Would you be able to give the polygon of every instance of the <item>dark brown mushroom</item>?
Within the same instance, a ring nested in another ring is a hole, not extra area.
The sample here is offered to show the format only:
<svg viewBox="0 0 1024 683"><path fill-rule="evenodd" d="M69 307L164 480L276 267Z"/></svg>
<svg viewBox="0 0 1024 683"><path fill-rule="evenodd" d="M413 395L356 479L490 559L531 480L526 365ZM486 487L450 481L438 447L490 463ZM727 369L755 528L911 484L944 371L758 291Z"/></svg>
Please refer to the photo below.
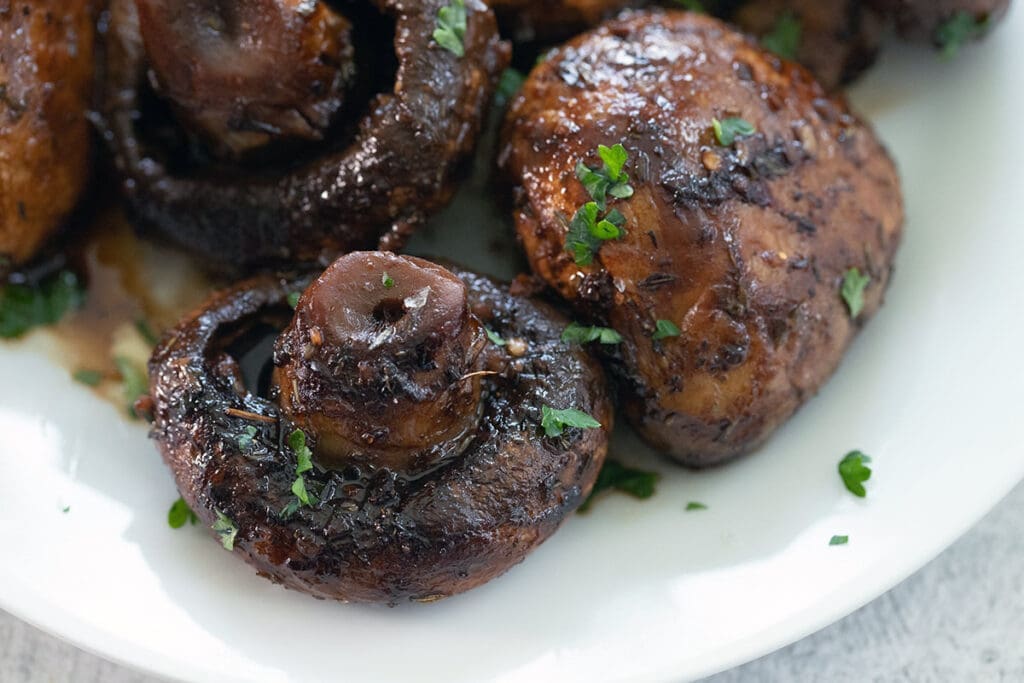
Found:
<svg viewBox="0 0 1024 683"><path fill-rule="evenodd" d="M338 253L379 244L393 249L453 195L455 172L472 149L497 81L508 60L508 46L499 39L493 14L480 0L465 0L466 24L462 57L438 44L433 36L441 8L464 0L380 0L344 5L347 21L321 1L253 0L237 3L191 0L185 4L206 6L217 30L208 41L183 38L195 18L175 24L173 6L152 0L112 0L106 23L104 87L97 112L100 128L112 149L136 225L192 252L214 266L237 269L326 260ZM262 98L253 88L268 68L263 51L268 49L289 76L288 85L268 86ZM212 66L223 50L235 55L246 36L259 44L245 51L245 64ZM138 6L150 11L155 24L142 39ZM259 33L284 24L291 39L267 40ZM240 23L233 31L224 15L264 18ZM199 62L182 75L175 59ZM221 95L210 94L220 79L230 84ZM326 43L327 53L310 64L310 55ZM241 79L237 70L254 63L254 74ZM270 21L267 7L289 8ZM344 91L351 72L357 76L350 92ZM326 38L330 26L337 30L333 43ZM307 5L316 7L314 14L302 14ZM345 27L350 19L353 27L347 40ZM355 66L346 59L351 48Z"/></svg>
<svg viewBox="0 0 1024 683"><path fill-rule="evenodd" d="M605 456L612 415L602 371L585 352L559 339L567 321L543 303L516 296L487 277L390 254L356 253L340 259L317 280L256 278L219 294L166 335L150 363L155 437L188 505L266 578L317 597L360 602L430 601L467 590L506 571L552 534L589 493ZM583 410L605 425L596 429L565 428L560 436L547 436L541 426L543 406ZM295 492L301 438L307 439L315 466L302 474L308 505ZM272 367L266 341L284 327ZM286 299L305 288L292 321ZM503 346L488 340L486 330L510 342Z"/></svg>

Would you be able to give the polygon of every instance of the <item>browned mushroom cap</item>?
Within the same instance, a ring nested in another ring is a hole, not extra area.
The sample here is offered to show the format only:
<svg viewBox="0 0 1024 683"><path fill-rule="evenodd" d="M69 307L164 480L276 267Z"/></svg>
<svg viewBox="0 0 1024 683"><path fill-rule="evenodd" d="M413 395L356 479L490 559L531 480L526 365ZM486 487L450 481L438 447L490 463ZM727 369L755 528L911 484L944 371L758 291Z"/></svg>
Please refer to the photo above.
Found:
<svg viewBox="0 0 1024 683"><path fill-rule="evenodd" d="M354 357L361 357L373 309L394 299L368 277L369 271L385 264L398 290L400 277L418 278L440 302L435 312L409 321L409 329L395 333L415 348L433 349L438 337L456 347L478 343L477 331L464 340L466 306L472 329L486 327L515 345L484 344L476 353L454 353L454 363L481 369L479 398L469 433L424 472L417 459L381 457L365 451L361 462L324 457L318 432L305 432L316 466L301 474L310 503L300 505L293 487L297 479L296 426L267 394L270 359L256 333L274 333L288 324L288 294L305 289L309 280L257 278L217 295L165 337L149 365L155 422L153 433L186 501L205 523L212 526L265 577L318 597L352 601L432 600L468 590L506 571L554 532L590 491L605 455L612 416L602 371L586 353L559 340L567 321L544 304L516 296L489 278L456 269L448 272L420 261L376 254L356 254L306 291L291 329L279 343L284 349L324 304L318 297L339 297L336 311L325 316L340 328L323 336L352 344ZM434 413L435 406L412 399L413 387L387 388L405 407L405 415L377 412L380 386L371 380L365 397L356 396L358 380L342 388L367 409L366 421L387 428ZM547 437L540 424L544 405L586 411L605 426L600 429L567 428L560 437ZM430 385L430 367L449 361L428 352L420 355ZM294 376L295 358L278 353L283 373ZM334 277L349 272L358 280L354 288L339 287ZM461 287L465 297L460 307L448 298ZM347 323L341 310L348 305L357 313ZM310 366L319 362L315 352L308 359ZM417 382L418 371L404 376Z"/></svg>
<svg viewBox="0 0 1024 683"><path fill-rule="evenodd" d="M321 139L342 106L344 91L354 77L353 51L348 20L325 3L305 0L136 0L141 34L150 66L155 91L171 101L179 117L203 136L215 154L238 155L281 138Z"/></svg>
<svg viewBox="0 0 1024 683"><path fill-rule="evenodd" d="M289 148L286 160L276 153L238 164L212 161L150 88L148 74L151 65L140 35L135 0L112 0L107 25L104 87L99 107L100 128L111 147L137 224L192 252L213 265L241 269L299 261L307 262L380 243L391 249L401 245L411 231L452 196L455 169L473 148L485 109L508 58L508 46L499 39L493 14L480 0L465 0L466 20L463 57L439 45L433 37L440 9L458 0L376 0L344 6L352 25L359 90L391 90L371 97L364 113L348 99L340 122L328 130L322 143ZM387 48L393 32L393 53Z"/></svg>

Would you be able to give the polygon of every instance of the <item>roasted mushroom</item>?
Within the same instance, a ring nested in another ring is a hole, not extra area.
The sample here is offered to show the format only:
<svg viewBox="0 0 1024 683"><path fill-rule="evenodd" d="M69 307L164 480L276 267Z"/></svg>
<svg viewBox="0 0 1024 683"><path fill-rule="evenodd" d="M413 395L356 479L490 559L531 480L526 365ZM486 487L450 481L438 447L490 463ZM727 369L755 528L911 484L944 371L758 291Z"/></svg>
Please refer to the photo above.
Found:
<svg viewBox="0 0 1024 683"><path fill-rule="evenodd" d="M100 126L113 152L136 224L198 255L212 265L242 270L277 264L320 261L339 253L380 243L389 248L399 247L411 231L452 196L455 170L473 148L485 109L508 58L508 46L499 39L493 15L480 0L382 0L344 5L345 16L323 1L271 0L219 1L112 0L107 23L104 88L99 109ZM434 38L441 22L449 29L445 47Z"/></svg>
<svg viewBox="0 0 1024 683"><path fill-rule="evenodd" d="M629 420L652 445L692 467L716 464L757 447L831 376L855 333L878 308L889 279L903 219L900 185L894 165L874 134L837 98L830 98L803 67L777 58L716 19L680 12L636 12L572 40L534 69L508 112L501 162L517 183L515 218L519 236L534 270L592 323L613 327L624 339L608 357Z"/></svg>
<svg viewBox="0 0 1024 683"><path fill-rule="evenodd" d="M647 4L649 0L556 0L552 2L542 2L538 0L493 0L490 4L497 16L503 32L518 43L548 43L563 40L597 24L626 8Z"/></svg>
<svg viewBox="0 0 1024 683"><path fill-rule="evenodd" d="M740 28L761 38L762 44L784 57L798 61L810 69L821 84L830 89L849 83L875 62L888 23L885 15L862 0L749 0L730 17Z"/></svg>
<svg viewBox="0 0 1024 683"><path fill-rule="evenodd" d="M0 3L0 276L9 265L22 263L33 256L45 240L63 224L77 204L89 177L91 139L86 113L91 100L93 79L94 17L91 0L38 0L30 3Z"/></svg>
<svg viewBox="0 0 1024 683"><path fill-rule="evenodd" d="M265 577L318 597L363 602L430 601L472 588L504 572L544 541L590 492L605 455L612 414L601 368L582 350L559 340L566 321L545 304L509 294L509 289L485 277L457 269L447 270L420 259L376 252L357 252L341 258L307 288L308 280L253 279L220 294L166 336L149 364L156 439L185 499L195 513ZM550 421L550 408L582 410L605 427L577 428ZM284 327L271 366L266 338ZM304 290L290 323L289 295Z"/></svg>

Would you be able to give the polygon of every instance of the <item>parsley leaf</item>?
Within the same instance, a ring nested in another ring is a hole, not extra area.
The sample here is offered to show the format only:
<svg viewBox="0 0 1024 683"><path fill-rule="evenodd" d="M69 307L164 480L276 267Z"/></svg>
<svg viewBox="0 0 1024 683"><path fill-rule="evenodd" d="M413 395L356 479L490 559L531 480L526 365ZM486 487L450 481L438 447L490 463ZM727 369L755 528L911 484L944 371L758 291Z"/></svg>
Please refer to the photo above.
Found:
<svg viewBox="0 0 1024 683"><path fill-rule="evenodd" d="M73 374L73 379L77 382L90 387L96 387L103 381L103 373L99 371L86 369L80 369Z"/></svg>
<svg viewBox="0 0 1024 683"><path fill-rule="evenodd" d="M841 288L841 295L848 307L850 313L850 317L854 319L858 317L863 308L863 293L871 278L868 274L861 274L858 268L854 267L849 269L845 272L843 282Z"/></svg>
<svg viewBox="0 0 1024 683"><path fill-rule="evenodd" d="M239 530L235 523L222 512L216 510L217 518L211 528L218 534L223 546L226 550L233 551L236 538Z"/></svg>
<svg viewBox="0 0 1024 683"><path fill-rule="evenodd" d="M10 283L0 287L0 338L18 338L34 327L56 324L67 312L81 307L85 299L85 294L77 276L69 271L61 271L35 284Z"/></svg>
<svg viewBox="0 0 1024 683"><path fill-rule="evenodd" d="M965 43L980 36L988 29L990 21L987 15L980 19L976 19L974 14L966 10L962 10L957 12L936 29L934 37L935 42L941 50L943 57L952 58L956 56Z"/></svg>
<svg viewBox="0 0 1024 683"><path fill-rule="evenodd" d="M865 464L871 462L871 458L860 451L855 450L848 453L838 464L838 471L846 488L855 495L862 498L866 496L866 490L863 484L871 478L872 470Z"/></svg>
<svg viewBox="0 0 1024 683"><path fill-rule="evenodd" d="M615 490L623 492L639 499L648 499L654 494L660 475L655 472L649 472L628 467L614 460L606 460L600 472L590 495L579 509L580 512L586 512L600 493L607 490Z"/></svg>
<svg viewBox="0 0 1024 683"><path fill-rule="evenodd" d="M306 441L306 434L300 429L296 429L289 434L287 440L288 446L295 454L297 459L296 472L297 477L292 486L292 492L302 505L311 506L317 502L316 496L308 492L302 475L313 468L311 451L308 447Z"/></svg>
<svg viewBox="0 0 1024 683"><path fill-rule="evenodd" d="M489 328L485 327L484 328L485 333L490 342L498 346L504 346L508 343L495 332Z"/></svg>
<svg viewBox="0 0 1024 683"><path fill-rule="evenodd" d="M296 291L288 294L287 298L287 302L290 307L294 310L297 308L301 294L302 293Z"/></svg>
<svg viewBox="0 0 1024 683"><path fill-rule="evenodd" d="M546 436L553 437L562 435L566 427L574 427L583 429L600 428L602 424L586 413L575 409L554 409L544 404L542 408L542 427L545 431Z"/></svg>
<svg viewBox="0 0 1024 683"><path fill-rule="evenodd" d="M791 11L787 11L780 15L771 32L761 37L761 44L764 48L785 59L790 60L796 59L801 41L802 27L800 19Z"/></svg>
<svg viewBox="0 0 1024 683"><path fill-rule="evenodd" d="M628 153L621 144L616 144L611 147L603 145L598 145L598 153L603 163L603 168L599 170L591 169L581 161L577 164L576 175L600 210L605 210L608 196L618 199L625 199L633 196L634 190L629 183L629 175L622 170L628 158Z"/></svg>
<svg viewBox="0 0 1024 683"><path fill-rule="evenodd" d="M674 0L681 6L690 11L702 14L706 14L706 11L702 4L701 0Z"/></svg>
<svg viewBox="0 0 1024 683"><path fill-rule="evenodd" d="M123 393L129 415L135 418L142 418L135 410L135 402L149 391L149 379L146 371L138 366L135 362L124 356L114 357L114 362L122 381Z"/></svg>
<svg viewBox="0 0 1024 683"><path fill-rule="evenodd" d="M566 241L566 249L572 253L576 264L582 266L592 264L594 255L604 241L621 238L626 232L621 228L625 223L625 219L621 213L615 210L610 211L604 218L599 218L599 208L596 202L588 202L577 211L570 225Z"/></svg>
<svg viewBox="0 0 1024 683"><path fill-rule="evenodd" d="M705 510L707 509L707 506L703 503L692 501L687 504L685 509L686 511Z"/></svg>
<svg viewBox="0 0 1024 683"><path fill-rule="evenodd" d="M382 284L386 289L390 289L395 286L395 282L393 278L385 271L382 275Z"/></svg>
<svg viewBox="0 0 1024 683"><path fill-rule="evenodd" d="M178 529L183 527L187 523L194 525L198 522L198 518L181 496L172 505L169 510L167 517L168 525L173 529Z"/></svg>
<svg viewBox="0 0 1024 683"><path fill-rule="evenodd" d="M244 433L237 438L237 444L241 450L247 450L251 448L258 431L257 427L250 425L245 428Z"/></svg>
<svg viewBox="0 0 1024 683"><path fill-rule="evenodd" d="M465 53L463 41L467 26L467 15L464 0L452 0L451 4L440 9L437 16L436 27L432 35L438 45L461 58Z"/></svg>
<svg viewBox="0 0 1024 683"><path fill-rule="evenodd" d="M521 72L513 68L506 68L503 72L500 78L495 97L499 104L510 102L521 89L527 77Z"/></svg>
<svg viewBox="0 0 1024 683"><path fill-rule="evenodd" d="M677 337L681 335L681 331L676 324L669 320L661 319L656 321L656 329L651 338L655 340L660 340L671 337Z"/></svg>
<svg viewBox="0 0 1024 683"><path fill-rule="evenodd" d="M849 537L846 535L833 535L829 542L829 546L847 545Z"/></svg>
<svg viewBox="0 0 1024 683"><path fill-rule="evenodd" d="M716 118L712 118L712 125L716 138L720 145L727 146L732 146L738 137L750 136L756 133L756 127L745 119L737 117L731 117L720 120Z"/></svg>
<svg viewBox="0 0 1024 683"><path fill-rule="evenodd" d="M584 326L575 322L571 322L566 328L561 336L561 340L566 343L572 343L583 344L598 341L602 344L610 345L620 343L622 339L621 335L613 329L605 327L589 326Z"/></svg>

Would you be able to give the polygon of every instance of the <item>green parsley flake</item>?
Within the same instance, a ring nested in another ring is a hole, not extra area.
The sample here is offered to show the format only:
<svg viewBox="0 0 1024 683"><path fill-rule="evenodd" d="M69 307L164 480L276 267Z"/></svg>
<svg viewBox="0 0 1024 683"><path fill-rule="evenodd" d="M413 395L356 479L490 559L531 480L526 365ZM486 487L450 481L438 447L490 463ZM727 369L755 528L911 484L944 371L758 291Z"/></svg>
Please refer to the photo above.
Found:
<svg viewBox="0 0 1024 683"><path fill-rule="evenodd" d="M292 486L292 492L302 505L311 506L317 502L316 496L307 491L303 474L313 468L311 450L307 447L306 434L300 429L296 429L289 434L287 441L289 448L295 453L297 461L296 470L297 477Z"/></svg>
<svg viewBox="0 0 1024 683"><path fill-rule="evenodd" d="M833 535L829 542L829 546L847 545L849 538L847 535Z"/></svg>
<svg viewBox="0 0 1024 683"><path fill-rule="evenodd" d="M581 161L577 164L576 175L601 211L605 210L608 196L618 199L625 199L633 196L634 190L629 183L629 175L622 170L628 158L628 153L621 144L616 144L611 147L598 145L598 154L603 163L603 168L598 170L591 169Z"/></svg>
<svg viewBox="0 0 1024 683"><path fill-rule="evenodd" d="M513 68L507 68L503 72L500 78L496 94L496 99L499 104L504 104L510 102L521 89L526 79L525 75L521 72Z"/></svg>
<svg viewBox="0 0 1024 683"><path fill-rule="evenodd" d="M190 508L183 498L179 497L172 505L169 510L167 517L168 525L173 529L178 529L183 527L187 523L194 525L198 522L198 517Z"/></svg>
<svg viewBox="0 0 1024 683"><path fill-rule="evenodd" d="M238 528L232 520L220 511L216 511L217 518L211 528L218 534L224 548L229 551L233 551L236 537L238 533Z"/></svg>
<svg viewBox="0 0 1024 683"><path fill-rule="evenodd" d="M599 218L600 210L596 202L588 202L578 210L570 225L566 240L566 250L572 252L576 265L583 266L591 264L594 256L604 241L621 238L626 232L621 227L626 223L623 215L616 210L612 210L603 218Z"/></svg>
<svg viewBox="0 0 1024 683"><path fill-rule="evenodd" d="M858 268L854 267L849 269L845 272L841 288L841 295L847 305L851 318L856 319L863 309L863 296L865 288L872 279L869 275L861 273Z"/></svg>
<svg viewBox="0 0 1024 683"><path fill-rule="evenodd" d="M301 294L301 292L290 292L287 297L287 303L293 310L297 308Z"/></svg>
<svg viewBox="0 0 1024 683"><path fill-rule="evenodd" d="M689 502L686 506L685 511L707 510L707 506L702 503L693 501L695 502Z"/></svg>
<svg viewBox="0 0 1024 683"><path fill-rule="evenodd" d="M720 120L714 117L712 120L712 126L717 140L719 144L727 147L733 145L737 138L748 136L755 134L756 130L755 126L745 119L737 117L730 117Z"/></svg>
<svg viewBox="0 0 1024 683"><path fill-rule="evenodd" d="M65 314L82 306L85 299L85 293L77 276L69 271L61 271L35 284L6 284L0 288L0 338L18 338L34 327L52 325L60 321Z"/></svg>
<svg viewBox="0 0 1024 683"><path fill-rule="evenodd" d="M484 330L486 335L490 342L498 346L506 346L507 342L495 332L489 328L485 327Z"/></svg>
<svg viewBox="0 0 1024 683"><path fill-rule="evenodd" d="M69 506L64 506L62 509L62 513L66 514L70 512L71 507Z"/></svg>
<svg viewBox="0 0 1024 683"><path fill-rule="evenodd" d="M575 322L573 322L565 328L561 337L562 341L566 343L586 344L591 342L598 341L602 344L611 345L620 343L622 339L621 335L613 329L605 327L589 326L584 326Z"/></svg>
<svg viewBox="0 0 1024 683"><path fill-rule="evenodd" d="M937 28L934 37L935 42L940 49L943 57L948 58L954 58L966 43L981 36L989 27L990 19L987 15L980 19L976 19L974 14L966 10L962 10L957 12Z"/></svg>
<svg viewBox="0 0 1024 683"><path fill-rule="evenodd" d="M838 471L846 488L855 495L862 498L866 496L866 490L863 484L871 478L872 470L865 464L871 462L871 458L860 451L855 450L848 453L838 464Z"/></svg>
<svg viewBox="0 0 1024 683"><path fill-rule="evenodd" d="M652 340L660 340L671 337L677 337L681 335L681 331L676 324L669 320L660 319L656 321L656 329L652 336Z"/></svg>
<svg viewBox="0 0 1024 683"><path fill-rule="evenodd" d="M126 357L119 356L114 358L115 365L121 377L124 398L129 415L135 418L142 418L135 410L135 404L137 400L148 392L149 388L148 376L145 370Z"/></svg>
<svg viewBox="0 0 1024 683"><path fill-rule="evenodd" d="M590 495L579 509L580 512L586 512L600 493L607 490L616 490L640 499L650 498L655 492L657 483L660 477L658 473L645 471L628 467L614 460L606 460L600 472Z"/></svg>
<svg viewBox="0 0 1024 683"><path fill-rule="evenodd" d="M86 369L80 369L73 374L73 379L77 382L90 387L96 387L103 381L103 373L99 371Z"/></svg>
<svg viewBox="0 0 1024 683"><path fill-rule="evenodd" d="M464 56L465 52L463 40L467 29L467 15L464 0L452 0L451 4L440 9L436 21L436 28L433 33L433 37L437 44L460 58Z"/></svg>
<svg viewBox="0 0 1024 683"><path fill-rule="evenodd" d="M554 409L544 404L542 408L542 420L541 425L547 437L556 437L562 435L566 427L573 427L583 429L600 428L602 424L586 413L575 409Z"/></svg>
<svg viewBox="0 0 1024 683"><path fill-rule="evenodd" d="M393 278L385 271L382 275L382 284L386 289L390 289L395 286L395 282Z"/></svg>
<svg viewBox="0 0 1024 683"><path fill-rule="evenodd" d="M706 11L701 1L702 0L674 0L684 8L692 12L703 14L706 14Z"/></svg>
<svg viewBox="0 0 1024 683"><path fill-rule="evenodd" d="M787 60L795 60L800 47L802 34L802 27L800 19L791 11L786 11L778 18L771 32L761 37L761 45L766 49Z"/></svg>
<svg viewBox="0 0 1024 683"><path fill-rule="evenodd" d="M250 425L245 427L244 432L238 437L237 442L238 445L241 450L248 450L253 446L254 440L258 432L257 427Z"/></svg>

